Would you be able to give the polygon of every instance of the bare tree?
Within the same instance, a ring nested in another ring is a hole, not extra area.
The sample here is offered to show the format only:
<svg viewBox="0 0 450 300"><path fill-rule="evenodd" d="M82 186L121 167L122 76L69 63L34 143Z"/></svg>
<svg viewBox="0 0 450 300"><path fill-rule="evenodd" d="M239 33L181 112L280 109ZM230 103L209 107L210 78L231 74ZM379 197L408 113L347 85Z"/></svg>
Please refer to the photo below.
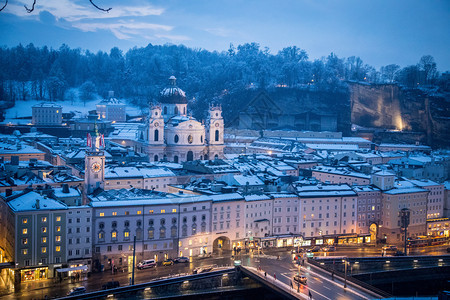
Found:
<svg viewBox="0 0 450 300"><path fill-rule="evenodd" d="M109 8L105 9L98 6L91 0L88 1L97 9L101 11L108 12L113 8ZM31 8L28 8L25 4L24 6L26 11L29 13L33 12L36 4L36 0L33 0L33 3ZM4 10L6 7L8 3L8 0L5 0L5 4L0 8L0 12Z"/></svg>

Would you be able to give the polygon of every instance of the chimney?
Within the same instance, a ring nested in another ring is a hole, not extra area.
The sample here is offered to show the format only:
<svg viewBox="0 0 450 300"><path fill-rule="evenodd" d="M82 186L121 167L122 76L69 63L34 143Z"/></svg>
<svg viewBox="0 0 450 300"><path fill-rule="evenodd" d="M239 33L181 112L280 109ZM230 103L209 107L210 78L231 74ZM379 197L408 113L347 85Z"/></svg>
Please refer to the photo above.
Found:
<svg viewBox="0 0 450 300"><path fill-rule="evenodd" d="M12 195L12 189L7 189L5 190L6 196L7 197L8 197Z"/></svg>
<svg viewBox="0 0 450 300"><path fill-rule="evenodd" d="M36 199L36 209L40 209L40 199Z"/></svg>
<svg viewBox="0 0 450 300"><path fill-rule="evenodd" d="M66 194L67 194L71 191L69 191L69 187L67 183L64 183L62 186L62 192Z"/></svg>

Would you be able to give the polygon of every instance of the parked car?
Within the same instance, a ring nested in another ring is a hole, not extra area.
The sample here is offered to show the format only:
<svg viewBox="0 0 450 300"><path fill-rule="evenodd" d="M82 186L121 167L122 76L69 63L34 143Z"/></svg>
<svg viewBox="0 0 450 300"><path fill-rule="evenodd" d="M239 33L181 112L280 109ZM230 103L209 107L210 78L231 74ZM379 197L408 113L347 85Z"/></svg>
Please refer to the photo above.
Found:
<svg viewBox="0 0 450 300"><path fill-rule="evenodd" d="M169 258L169 259L164 260L162 263L163 266L170 266L174 264L174 261L173 260Z"/></svg>
<svg viewBox="0 0 450 300"><path fill-rule="evenodd" d="M324 251L327 252L334 252L336 249L336 247L331 245L332 246L327 246L321 249Z"/></svg>
<svg viewBox="0 0 450 300"><path fill-rule="evenodd" d="M307 280L307 278L303 275L295 275L293 278L294 282L300 283L302 284L306 284Z"/></svg>
<svg viewBox="0 0 450 300"><path fill-rule="evenodd" d="M73 296L82 294L86 293L86 288L83 286L79 286L81 287L75 287L70 290L67 295L69 296Z"/></svg>
<svg viewBox="0 0 450 300"><path fill-rule="evenodd" d="M189 258L187 257L178 257L174 259L174 262L177 263L184 263L189 262Z"/></svg>
<svg viewBox="0 0 450 300"><path fill-rule="evenodd" d="M104 284L103 283L102 289L104 290L111 289L115 288L120 287L120 283L117 281L111 281L109 282L108 282Z"/></svg>
<svg viewBox="0 0 450 300"><path fill-rule="evenodd" d="M150 259L148 260L144 260L140 262L137 266L137 267L140 271L142 269L156 267L156 261L154 259Z"/></svg>

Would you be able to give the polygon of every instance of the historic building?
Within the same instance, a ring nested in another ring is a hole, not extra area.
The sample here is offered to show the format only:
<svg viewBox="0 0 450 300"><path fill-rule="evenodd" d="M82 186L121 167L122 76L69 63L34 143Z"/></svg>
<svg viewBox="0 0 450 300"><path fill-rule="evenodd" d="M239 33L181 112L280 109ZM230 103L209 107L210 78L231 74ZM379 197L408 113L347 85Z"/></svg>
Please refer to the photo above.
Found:
<svg viewBox="0 0 450 300"><path fill-rule="evenodd" d="M223 137L224 127L224 123L222 115L222 110L220 106L211 106L206 124L198 121L187 114L187 100L184 91L176 86L176 78L173 76L169 77L170 85L161 91L159 103L151 105L150 112L145 124L140 127L137 134L137 140L134 145L136 152L146 153L149 157L149 161L168 161L179 162L197 160L206 160L219 158L223 158L224 141Z"/></svg>

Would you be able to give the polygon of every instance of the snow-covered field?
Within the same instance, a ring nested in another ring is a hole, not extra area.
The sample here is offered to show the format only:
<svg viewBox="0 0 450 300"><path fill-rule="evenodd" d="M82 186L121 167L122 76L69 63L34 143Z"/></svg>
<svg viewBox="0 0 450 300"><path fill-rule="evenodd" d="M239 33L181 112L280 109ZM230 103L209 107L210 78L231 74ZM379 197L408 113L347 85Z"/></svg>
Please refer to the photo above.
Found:
<svg viewBox="0 0 450 300"><path fill-rule="evenodd" d="M31 123L32 110L32 106L47 101L37 100L28 100L26 101L16 101L14 107L6 110L5 113L5 120L1 123L26 124ZM87 116L88 112L96 109L96 105L102 100L100 99L96 99L94 100L90 100L85 102L77 100L78 101L63 101L51 102L56 103L62 106L62 112L65 113L74 112L76 117L83 117ZM141 110L137 107L132 106L127 103L126 112L127 114L133 116L140 114Z"/></svg>

